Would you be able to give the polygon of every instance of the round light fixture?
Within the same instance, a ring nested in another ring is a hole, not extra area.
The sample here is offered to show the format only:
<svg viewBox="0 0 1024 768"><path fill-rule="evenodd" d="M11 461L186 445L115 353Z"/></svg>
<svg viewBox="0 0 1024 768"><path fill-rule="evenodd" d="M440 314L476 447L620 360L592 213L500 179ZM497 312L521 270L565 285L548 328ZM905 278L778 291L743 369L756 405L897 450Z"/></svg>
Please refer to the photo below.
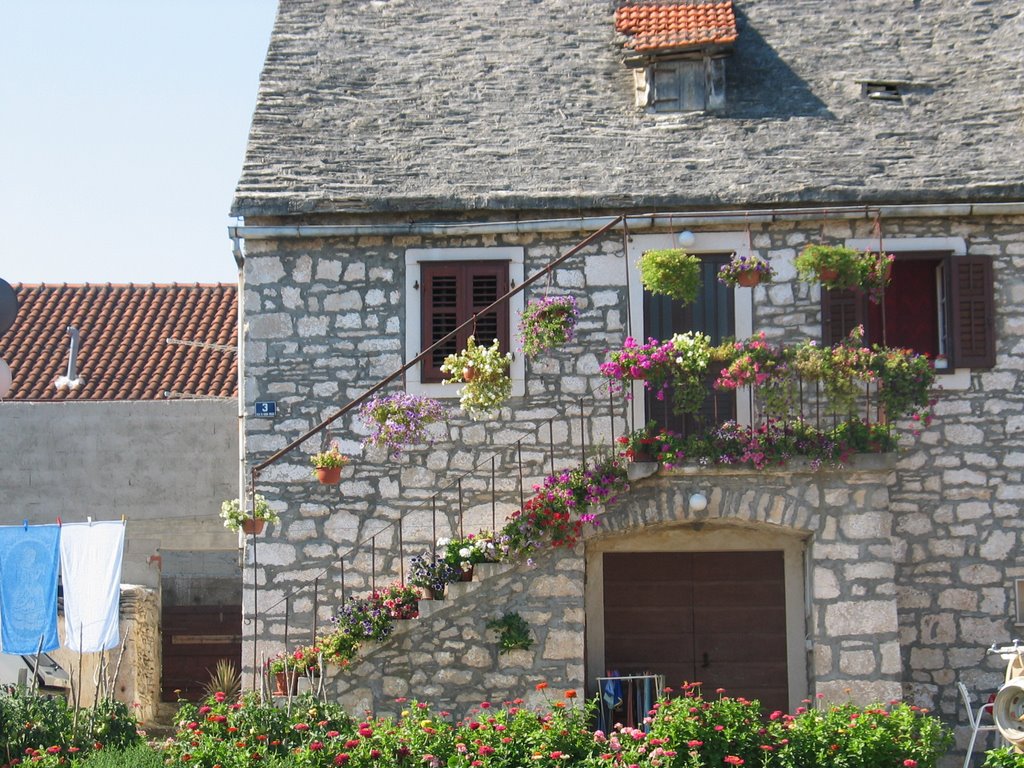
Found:
<svg viewBox="0 0 1024 768"><path fill-rule="evenodd" d="M702 493L698 492L693 494L689 498L689 505L691 510L697 512L703 511L708 506L708 498Z"/></svg>
<svg viewBox="0 0 1024 768"><path fill-rule="evenodd" d="M692 231L686 230L678 234L677 239L680 246L687 247L692 246L696 240L695 234Z"/></svg>

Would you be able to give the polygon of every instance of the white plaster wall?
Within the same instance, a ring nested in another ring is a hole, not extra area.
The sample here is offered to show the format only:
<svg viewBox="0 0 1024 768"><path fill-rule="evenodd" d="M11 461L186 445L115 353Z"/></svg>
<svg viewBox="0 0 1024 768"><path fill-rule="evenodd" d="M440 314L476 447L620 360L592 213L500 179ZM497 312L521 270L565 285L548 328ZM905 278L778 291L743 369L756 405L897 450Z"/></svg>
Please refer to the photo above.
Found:
<svg viewBox="0 0 1024 768"><path fill-rule="evenodd" d="M237 535L224 529L218 515L222 500L238 496L238 455L237 405L234 400L139 402L0 403L0 524L53 523L59 515L65 521L83 521L88 515L96 519L119 519L123 514L127 523L122 582L160 589L159 563L150 560L160 549L221 550L237 548Z"/></svg>

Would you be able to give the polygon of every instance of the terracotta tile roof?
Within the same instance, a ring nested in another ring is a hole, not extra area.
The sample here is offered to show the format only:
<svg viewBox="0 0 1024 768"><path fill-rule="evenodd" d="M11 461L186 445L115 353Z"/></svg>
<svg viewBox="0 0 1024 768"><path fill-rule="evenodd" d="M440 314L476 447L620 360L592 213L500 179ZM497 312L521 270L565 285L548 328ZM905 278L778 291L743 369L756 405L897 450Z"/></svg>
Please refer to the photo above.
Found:
<svg viewBox="0 0 1024 768"><path fill-rule="evenodd" d="M627 36L626 46L638 52L644 52L683 47L733 43L737 37L736 21L731 0L724 2L633 2L620 6L615 13L615 25L618 32Z"/></svg>
<svg viewBox="0 0 1024 768"><path fill-rule="evenodd" d="M11 367L13 383L7 399L16 401L111 400L163 400L167 391L190 396L237 397L236 353L191 345L167 344L167 338L236 347L237 290L235 285L35 285L13 284L19 307L13 326L0 336L0 357ZM76 359L79 388L56 388L55 379L67 375L70 341L67 326L75 326L80 332L80 346Z"/></svg>

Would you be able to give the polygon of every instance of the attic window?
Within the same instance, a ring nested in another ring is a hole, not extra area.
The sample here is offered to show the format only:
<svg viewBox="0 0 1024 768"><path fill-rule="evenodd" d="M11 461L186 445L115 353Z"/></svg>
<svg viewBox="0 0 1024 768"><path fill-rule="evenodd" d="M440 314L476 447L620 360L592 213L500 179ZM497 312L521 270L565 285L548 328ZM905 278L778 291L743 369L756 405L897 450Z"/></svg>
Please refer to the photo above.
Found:
<svg viewBox="0 0 1024 768"><path fill-rule="evenodd" d="M870 100L899 102L898 103L902 102L901 84L896 82L876 81L861 81L862 96Z"/></svg>
<svg viewBox="0 0 1024 768"><path fill-rule="evenodd" d="M725 96L725 58L737 36L736 22L731 0L719 2L659 2L655 0L628 0L615 11L615 23L626 58L626 65L635 69L636 105L657 112L703 111L723 108Z"/></svg>

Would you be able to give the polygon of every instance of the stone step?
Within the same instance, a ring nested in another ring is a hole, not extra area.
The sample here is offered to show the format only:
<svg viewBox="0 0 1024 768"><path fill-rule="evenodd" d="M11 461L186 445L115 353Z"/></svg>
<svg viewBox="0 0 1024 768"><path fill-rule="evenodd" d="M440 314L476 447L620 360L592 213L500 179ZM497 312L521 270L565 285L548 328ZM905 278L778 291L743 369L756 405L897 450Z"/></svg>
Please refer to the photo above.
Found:
<svg viewBox="0 0 1024 768"><path fill-rule="evenodd" d="M446 587L444 600L420 600L419 605L420 618L426 618L444 609L446 605L461 599L477 589L481 582L504 573L512 569L513 565L509 563L481 563L474 566L473 580L466 582L453 582Z"/></svg>

